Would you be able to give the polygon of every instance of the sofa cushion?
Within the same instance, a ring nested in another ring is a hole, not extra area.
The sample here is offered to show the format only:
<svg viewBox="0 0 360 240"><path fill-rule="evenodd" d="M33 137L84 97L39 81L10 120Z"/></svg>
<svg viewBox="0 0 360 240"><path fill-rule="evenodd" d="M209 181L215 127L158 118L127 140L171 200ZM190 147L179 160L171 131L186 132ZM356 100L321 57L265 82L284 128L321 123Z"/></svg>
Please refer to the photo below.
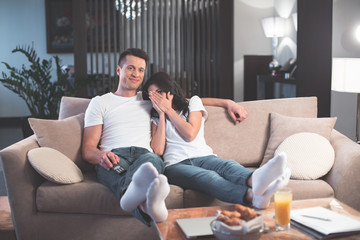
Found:
<svg viewBox="0 0 360 240"><path fill-rule="evenodd" d="M184 197L184 190L180 187L175 185L171 185L170 183L170 192L168 196L166 197L165 202L166 206L168 209L172 209L183 208L184 206L184 201L183 203Z"/></svg>
<svg viewBox="0 0 360 240"><path fill-rule="evenodd" d="M43 119L29 118L29 123L35 134L38 142L41 147L47 147L55 149L59 151L75 162L76 165L82 170L87 170L91 168L90 164L82 160L81 153L81 145L83 129L84 121L84 113L78 115L61 120L47 120Z"/></svg>
<svg viewBox="0 0 360 240"><path fill-rule="evenodd" d="M96 173L93 172L83 173L84 177L84 181L70 185L61 185L48 181L39 186L36 192L36 205L38 210L42 212L76 213L81 214L92 214L115 215L130 215L130 213L122 210L119 203L119 199L106 187L98 182L96 177ZM176 208L183 208L183 190L177 186L170 185L170 193L165 201L166 205L169 209Z"/></svg>
<svg viewBox="0 0 360 240"><path fill-rule="evenodd" d="M81 171L76 165L73 161L60 152L54 149L45 147L40 148L35 148L29 151L27 155L30 163L38 173L48 180L56 183L63 184L70 184L80 182L84 179Z"/></svg>
<svg viewBox="0 0 360 240"><path fill-rule="evenodd" d="M187 208L199 207L210 206L223 206L230 205L233 203L228 203L220 200L205 193L198 191L188 189L184 191L184 197L183 195L184 201L184 207Z"/></svg>
<svg viewBox="0 0 360 240"><path fill-rule="evenodd" d="M324 137L329 140L331 133L336 121L337 117L329 118L316 118L298 117L294 117L286 116L276 113L270 113L270 134L268 142L263 159L261 165L263 165L274 156L275 151L280 144L288 137L296 133L307 132L316 133Z"/></svg>
<svg viewBox="0 0 360 240"><path fill-rule="evenodd" d="M293 193L293 199L296 200L305 199L318 198L322 198L335 197L334 191L332 187L325 181L321 179L313 180L296 180L290 179L289 183L287 187L291 188Z"/></svg>
<svg viewBox="0 0 360 240"><path fill-rule="evenodd" d="M60 185L47 181L38 187L36 194L36 205L38 210L42 212L76 213L93 214L125 215L130 215L120 208L119 199L106 187L97 181L95 173L84 173L84 181L70 185Z"/></svg>
<svg viewBox="0 0 360 240"><path fill-rule="evenodd" d="M331 186L325 181L320 179L314 180L292 180L292 178L287 186L292 189L293 195L293 199L296 200L314 198L321 198L334 197L334 192ZM198 191L192 190L184 190L184 207L188 208L192 207L215 206L222 206L232 204L225 202L221 201L207 194Z"/></svg>
<svg viewBox="0 0 360 240"><path fill-rule="evenodd" d="M328 173L334 164L335 154L334 150L329 141L325 138L319 134L303 132L292 135L286 138L279 146L275 152L275 156L281 152L285 152L287 156L287 165L291 170L291 178L296 179L305 180L316 179L321 177Z"/></svg>

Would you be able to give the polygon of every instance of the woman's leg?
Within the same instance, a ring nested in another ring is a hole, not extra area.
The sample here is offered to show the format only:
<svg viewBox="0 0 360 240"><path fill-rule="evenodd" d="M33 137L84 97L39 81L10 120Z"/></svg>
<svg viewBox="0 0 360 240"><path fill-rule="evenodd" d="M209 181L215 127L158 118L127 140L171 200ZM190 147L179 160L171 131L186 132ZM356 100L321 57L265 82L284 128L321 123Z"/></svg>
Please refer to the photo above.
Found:
<svg viewBox="0 0 360 240"><path fill-rule="evenodd" d="M231 160L222 159L215 156L209 156L186 160L180 163L170 166L165 169L165 173L168 177L170 183L186 188L202 191L207 193L219 199L227 202L248 204L252 202L258 208L266 208L270 201L272 194L278 189L287 185L291 174L290 169L285 169L286 165L286 155L280 154L272 159L271 162L258 169L255 178L255 183L262 192L259 194L254 193L253 190L246 186L253 186L252 179L252 171Z"/></svg>
<svg viewBox="0 0 360 240"><path fill-rule="evenodd" d="M267 208L270 202L272 196L277 190L282 188L286 186L288 183L290 178L291 172L289 168L286 168L283 175L279 177L271 183L262 195L259 195L253 194L253 198L252 202L256 208L260 209L264 209Z"/></svg>
<svg viewBox="0 0 360 240"><path fill-rule="evenodd" d="M252 186L253 191L255 195L263 195L264 193L272 182L281 176L285 173L286 164L287 162L287 158L285 153L279 153L281 154L275 156L266 163L266 164L255 170L251 177L249 185Z"/></svg>
<svg viewBox="0 0 360 240"><path fill-rule="evenodd" d="M253 171L243 166L237 162L233 160L225 159L220 158L214 155L208 155L210 156L201 157L192 159L193 164L198 167L218 173L220 176L229 181L238 185L245 185L249 186L247 182Z"/></svg>
<svg viewBox="0 0 360 240"><path fill-rule="evenodd" d="M246 185L238 184L232 182L219 175L216 171L209 170L193 165L192 159L188 159L179 163L169 166L165 168L165 174L168 178L169 183L179 186L186 189L191 189L200 191L204 192L221 200L232 203L239 203L247 205L250 204L244 201L244 197L246 193L248 188Z"/></svg>
<svg viewBox="0 0 360 240"><path fill-rule="evenodd" d="M193 159L193 164L199 167L217 172L221 176L226 179L234 183L238 184L242 184L251 187L254 194L259 196L263 195L270 185L272 183L281 176L285 173L287 158L285 153L281 153L274 157L261 167L255 170L254 172L244 167L235 161L226 159L222 159L214 155L197 158Z"/></svg>

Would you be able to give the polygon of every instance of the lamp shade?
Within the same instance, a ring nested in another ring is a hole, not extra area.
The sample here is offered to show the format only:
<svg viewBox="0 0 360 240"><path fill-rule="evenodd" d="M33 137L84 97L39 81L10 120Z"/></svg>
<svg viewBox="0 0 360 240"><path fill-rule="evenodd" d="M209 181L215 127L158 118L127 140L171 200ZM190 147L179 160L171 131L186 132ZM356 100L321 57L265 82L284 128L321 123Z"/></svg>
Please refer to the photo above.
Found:
<svg viewBox="0 0 360 240"><path fill-rule="evenodd" d="M332 90L341 92L345 92L360 93L360 58L333 58L332 69Z"/></svg>
<svg viewBox="0 0 360 240"><path fill-rule="evenodd" d="M298 18L297 13L293 13L291 16L292 16L292 20L294 25L295 30L297 31L297 27L298 23L297 24L298 20L297 22Z"/></svg>
<svg viewBox="0 0 360 240"><path fill-rule="evenodd" d="M270 18L266 18L262 19L262 25L264 32L265 36L270 38L271 37L283 37L285 34L285 19L280 17L268 17Z"/></svg>
<svg viewBox="0 0 360 240"><path fill-rule="evenodd" d="M356 28L355 32L355 36L358 42L360 42L360 25Z"/></svg>

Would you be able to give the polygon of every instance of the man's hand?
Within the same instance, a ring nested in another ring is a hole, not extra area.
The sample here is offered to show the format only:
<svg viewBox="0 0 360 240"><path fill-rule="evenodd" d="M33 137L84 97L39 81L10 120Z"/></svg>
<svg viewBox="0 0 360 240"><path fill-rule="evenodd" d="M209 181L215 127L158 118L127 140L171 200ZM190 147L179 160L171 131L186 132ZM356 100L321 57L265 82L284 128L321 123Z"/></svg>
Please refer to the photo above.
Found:
<svg viewBox="0 0 360 240"><path fill-rule="evenodd" d="M239 105L233 101L230 101L227 107L228 113L235 123L235 124L239 123L247 118L248 113L247 112L245 108Z"/></svg>
<svg viewBox="0 0 360 240"><path fill-rule="evenodd" d="M94 125L96 126L86 127L84 129L82 145L82 156L85 160L94 165L99 165L103 167L108 170L113 167L113 164L118 164L120 160L120 159L117 155L112 152L108 151L107 152L99 150L97 147L102 133L102 129L103 125Z"/></svg>
<svg viewBox="0 0 360 240"><path fill-rule="evenodd" d="M110 170L113 166L114 165L118 164L120 160L120 158L115 154L112 152L108 151L106 152L102 152L100 157L99 162L98 164L104 168L108 170Z"/></svg>

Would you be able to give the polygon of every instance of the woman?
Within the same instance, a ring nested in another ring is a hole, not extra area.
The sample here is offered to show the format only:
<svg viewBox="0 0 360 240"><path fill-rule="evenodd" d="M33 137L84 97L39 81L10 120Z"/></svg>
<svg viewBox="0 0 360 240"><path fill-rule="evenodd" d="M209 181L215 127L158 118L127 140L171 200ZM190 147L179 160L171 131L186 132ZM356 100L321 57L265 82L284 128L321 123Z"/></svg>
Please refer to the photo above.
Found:
<svg viewBox="0 0 360 240"><path fill-rule="evenodd" d="M166 73L160 72L151 76L143 88L143 98L152 100L153 108L151 113L152 119L152 137L151 146L155 153L162 155L165 162L165 173L170 184L177 185L185 189L192 189L204 192L226 202L253 205L257 208L262 209L267 207L274 192L288 184L291 169L286 169L286 154L277 155L262 167L254 171L247 169L235 161L217 157L206 143L204 136L204 123L207 117L207 112L198 96L194 96L188 101L185 97L180 86Z"/></svg>

